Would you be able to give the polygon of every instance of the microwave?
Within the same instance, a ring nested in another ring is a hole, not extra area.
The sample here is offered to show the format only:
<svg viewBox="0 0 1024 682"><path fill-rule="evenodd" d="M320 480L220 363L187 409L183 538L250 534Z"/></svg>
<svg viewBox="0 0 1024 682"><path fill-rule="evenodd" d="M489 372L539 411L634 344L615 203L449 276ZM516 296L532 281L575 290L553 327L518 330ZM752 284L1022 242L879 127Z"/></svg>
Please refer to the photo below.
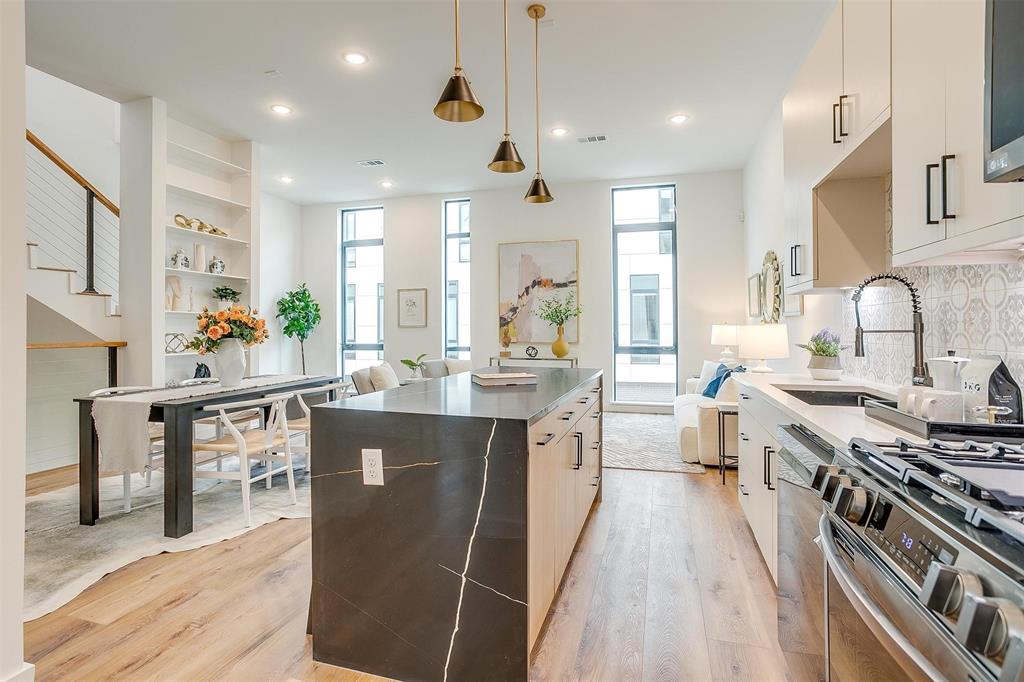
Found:
<svg viewBox="0 0 1024 682"><path fill-rule="evenodd" d="M1020 0L986 0L985 43L984 120L985 182L1008 182L1024 180L1024 3Z"/></svg>

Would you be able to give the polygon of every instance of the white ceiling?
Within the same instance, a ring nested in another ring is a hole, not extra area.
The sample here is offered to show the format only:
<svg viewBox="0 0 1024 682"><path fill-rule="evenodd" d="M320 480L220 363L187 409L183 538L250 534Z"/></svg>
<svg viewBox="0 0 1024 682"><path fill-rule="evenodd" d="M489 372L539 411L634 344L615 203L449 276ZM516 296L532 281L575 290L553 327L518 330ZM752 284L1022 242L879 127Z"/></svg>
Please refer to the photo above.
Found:
<svg viewBox="0 0 1024 682"><path fill-rule="evenodd" d="M242 0L168 1L156 0L28 0L28 64L121 102L149 95L167 100L171 116L221 135L262 142L263 189L301 204L344 201L395 195L464 191L511 186L527 187L533 167L532 23L521 0L510 1L512 132L528 169L515 175L492 173L485 168L500 138L502 126L501 2L463 1L463 64L486 114L476 122L455 124L435 119L431 110L453 66L451 1L278 2ZM769 112L777 103L832 4L831 0L747 0L616 2L552 0L541 28L542 148L544 174L556 197L558 183L741 168ZM338 58L344 50L362 50L371 60L362 67L347 66ZM272 102L288 103L296 112L284 119L268 111ZM606 134L607 143L579 145L577 136ZM666 118L677 111L691 116L683 126L671 126ZM357 167L356 160L384 158L385 168ZM547 133L556 124L571 131L559 140ZM276 180L283 174L296 178L289 187ZM386 177L395 183L386 193L378 184ZM273 79L263 74L272 68L281 74Z"/></svg>

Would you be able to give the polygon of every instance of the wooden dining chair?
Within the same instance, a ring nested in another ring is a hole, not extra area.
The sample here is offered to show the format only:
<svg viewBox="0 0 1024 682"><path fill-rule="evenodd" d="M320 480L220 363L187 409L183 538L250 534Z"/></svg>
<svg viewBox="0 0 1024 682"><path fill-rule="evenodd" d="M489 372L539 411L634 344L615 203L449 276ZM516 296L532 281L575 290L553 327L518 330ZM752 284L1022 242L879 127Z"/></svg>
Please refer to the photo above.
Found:
<svg viewBox="0 0 1024 682"><path fill-rule="evenodd" d="M250 487L252 483L264 480L268 489L272 486L272 476L285 472L292 503L297 503L292 464L292 454L286 410L288 401L293 397L293 393L283 393L250 400L204 406L200 410L217 413L216 417L225 433L224 437L204 441L194 440L193 445L194 460L193 471L195 478L211 478L241 481L242 490L242 504L247 527L251 526ZM231 413L254 408L259 409L270 408L265 427L241 431L231 419ZM239 457L239 471L200 469L202 465L232 457ZM252 475L252 460L266 463L265 471L257 476ZM283 463L283 467L273 468L274 462Z"/></svg>
<svg viewBox="0 0 1024 682"><path fill-rule="evenodd" d="M147 453L145 469L143 473L146 481L146 488L150 485L152 472L156 459L163 459L164 447L164 432L162 423L148 422L150 447ZM119 386L94 390L88 394L90 398L107 397L150 390L154 390L154 387L144 386ZM131 498L131 472L126 470L123 474L123 512L128 513L132 511Z"/></svg>
<svg viewBox="0 0 1024 682"><path fill-rule="evenodd" d="M295 399L302 411L304 416L300 418L288 420L289 437L303 436L303 444L292 444L292 454L305 454L305 472L309 471L311 456L311 412L307 401L314 396L325 395L333 392L343 394L353 387L352 381L343 381L316 387L294 391Z"/></svg>

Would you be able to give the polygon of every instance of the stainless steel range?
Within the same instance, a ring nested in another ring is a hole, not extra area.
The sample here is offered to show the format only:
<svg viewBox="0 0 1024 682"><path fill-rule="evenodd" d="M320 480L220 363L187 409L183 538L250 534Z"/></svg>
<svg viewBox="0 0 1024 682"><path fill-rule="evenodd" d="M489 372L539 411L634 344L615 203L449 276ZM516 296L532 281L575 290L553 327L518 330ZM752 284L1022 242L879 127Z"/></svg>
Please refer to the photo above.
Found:
<svg viewBox="0 0 1024 682"><path fill-rule="evenodd" d="M779 639L792 665L794 657L808 657L785 642L790 633L810 629L810 618L823 623L824 657L817 665L803 660L804 679L847 680L927 679L1024 681L1024 449L1017 445L932 442L925 447L902 440L883 445L856 439L845 449L832 449L798 425L779 429L784 448L780 461L797 474L779 496ZM821 556L807 549L807 540L783 531L784 509L803 509L809 517L811 495L818 495L816 530ZM816 562L820 571L822 554L825 568L819 582L823 595L819 604L808 598L808 573ZM791 558L783 571L783 555Z"/></svg>

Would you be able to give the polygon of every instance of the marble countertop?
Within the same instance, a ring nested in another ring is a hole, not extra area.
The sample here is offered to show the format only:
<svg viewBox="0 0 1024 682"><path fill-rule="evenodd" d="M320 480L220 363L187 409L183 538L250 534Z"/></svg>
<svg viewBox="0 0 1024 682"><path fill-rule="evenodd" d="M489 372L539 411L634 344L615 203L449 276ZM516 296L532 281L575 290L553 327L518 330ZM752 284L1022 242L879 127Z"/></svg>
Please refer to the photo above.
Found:
<svg viewBox="0 0 1024 682"><path fill-rule="evenodd" d="M563 397L585 383L601 376L603 371L599 369L573 368L554 368L491 367L473 371L506 373L528 371L537 375L537 385L505 387L484 387L473 384L470 372L412 383L404 386L368 394L355 396L317 406L322 409L361 410L366 411L507 419L534 422L556 407Z"/></svg>
<svg viewBox="0 0 1024 682"><path fill-rule="evenodd" d="M812 379L809 375L768 373L762 374L748 372L732 375L743 390L749 390L767 399L793 419L794 423L801 423L836 447L845 447L852 438L859 437L872 441L890 442L899 437L914 442L926 442L920 437L866 416L863 408L816 405L810 405L783 391L782 388L798 388L824 391L833 390L865 390L894 400L896 387L853 378L844 378L838 381L824 381Z"/></svg>

